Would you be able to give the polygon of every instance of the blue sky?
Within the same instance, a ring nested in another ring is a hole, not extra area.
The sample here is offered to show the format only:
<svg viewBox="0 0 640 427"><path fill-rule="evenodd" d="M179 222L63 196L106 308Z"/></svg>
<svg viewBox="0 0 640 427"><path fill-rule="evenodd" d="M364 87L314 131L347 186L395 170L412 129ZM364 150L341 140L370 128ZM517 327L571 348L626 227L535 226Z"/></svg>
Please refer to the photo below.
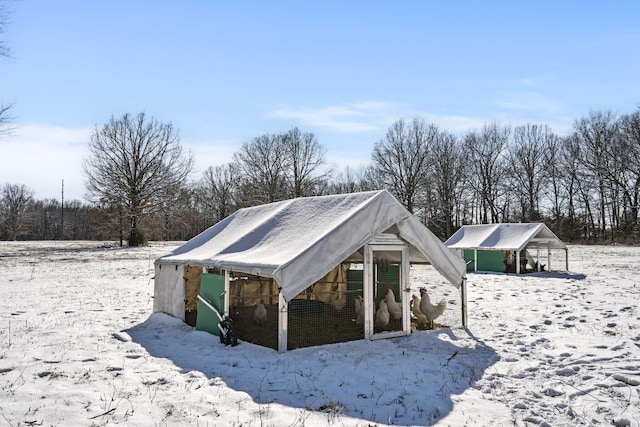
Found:
<svg viewBox="0 0 640 427"><path fill-rule="evenodd" d="M0 102L13 103L16 131L0 140L0 183L26 184L35 191L35 198L59 197L63 178L66 199L82 199L85 191L80 161L89 155L86 148L93 127L125 113L144 112L179 129L182 143L195 154L198 166L191 179L198 179L207 166L229 162L242 143L262 134L285 131L294 126L315 134L327 151L328 162L337 169L368 163L373 146L395 120L420 116L446 130L461 134L494 120L504 124L545 123L561 135L569 131L574 120L595 109L605 109L620 114L634 112L640 103L640 2L634 1L332 1L312 2L290 1L88 1L2 0L12 15L3 37L13 52L12 60L0 60Z"/></svg>

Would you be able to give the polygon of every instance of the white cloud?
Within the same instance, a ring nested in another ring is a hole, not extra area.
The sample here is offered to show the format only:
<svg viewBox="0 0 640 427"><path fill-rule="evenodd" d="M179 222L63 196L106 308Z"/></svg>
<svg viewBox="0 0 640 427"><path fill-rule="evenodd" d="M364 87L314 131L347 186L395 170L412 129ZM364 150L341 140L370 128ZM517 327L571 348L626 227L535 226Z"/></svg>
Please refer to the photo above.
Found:
<svg viewBox="0 0 640 427"><path fill-rule="evenodd" d="M549 100L540 94L535 92L520 91L503 94L495 103L501 109L523 111L529 112L534 111L540 111L548 113L560 110L559 105L555 102Z"/></svg>
<svg viewBox="0 0 640 427"><path fill-rule="evenodd" d="M23 184L35 191L35 199L60 198L63 180L64 180L66 200L75 199L82 200L85 192L82 168L82 159L87 155L87 146L90 136L91 128L74 129L42 124L29 124L23 125L17 124L14 132L0 141L0 149L3 153L0 157L0 186L6 183Z"/></svg>
<svg viewBox="0 0 640 427"><path fill-rule="evenodd" d="M521 86L528 87L533 87L537 85L540 79L540 77L534 76L526 76L516 80L516 83Z"/></svg>
<svg viewBox="0 0 640 427"><path fill-rule="evenodd" d="M386 102L360 102L317 108L303 107L279 106L267 116L273 118L294 119L305 125L327 129L342 133L352 133L373 132L383 130L398 118L397 113L401 107L395 104Z"/></svg>
<svg viewBox="0 0 640 427"><path fill-rule="evenodd" d="M501 95L495 102L495 105L502 110L500 120L513 125L519 125L527 123L543 123L550 126L555 133L564 134L570 131L574 118L567 115L564 106L558 101L550 99L537 92L529 91L512 91Z"/></svg>
<svg viewBox="0 0 640 427"><path fill-rule="evenodd" d="M82 161L89 156L88 145L93 128L68 128L43 124L18 125L12 134L0 140L0 187L6 183L23 184L35 191L34 197L38 200L50 198L60 199L63 179L64 181L65 200L83 200L86 192L84 183L85 177L82 168ZM187 151L191 151L195 159L195 167L191 178L195 180L199 179L203 171L210 166L228 163L239 148L238 144L230 141L212 142L193 139L182 139L182 145Z"/></svg>
<svg viewBox="0 0 640 427"><path fill-rule="evenodd" d="M486 121L483 119L476 118L459 115L441 115L426 113L424 114L418 114L418 116L424 118L426 122L436 124L440 130L460 135L464 134L474 129L478 129L482 127Z"/></svg>
<svg viewBox="0 0 640 427"><path fill-rule="evenodd" d="M455 115L439 114L420 111L398 103L386 102L362 102L315 108L303 107L297 108L289 106L279 106L267 116L274 118L285 118L297 120L304 125L320 127L329 130L342 133L379 133L374 139L377 140L383 137L390 125L401 118L407 120L416 116L423 118L428 122L436 124L440 129L459 134L467 132L472 129L480 128L487 120L461 115Z"/></svg>

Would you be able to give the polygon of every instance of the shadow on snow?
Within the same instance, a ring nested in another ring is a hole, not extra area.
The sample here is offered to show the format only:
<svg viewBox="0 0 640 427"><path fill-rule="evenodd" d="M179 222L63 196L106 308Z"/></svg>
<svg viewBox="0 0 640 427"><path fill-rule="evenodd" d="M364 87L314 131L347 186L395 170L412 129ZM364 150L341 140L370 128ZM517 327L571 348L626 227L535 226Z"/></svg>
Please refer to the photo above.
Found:
<svg viewBox="0 0 640 427"><path fill-rule="evenodd" d="M485 371L499 359L495 351L464 329L442 329L418 332L406 337L371 341L365 340L299 349L280 354L271 349L244 342L235 347L221 345L218 337L195 329L168 315L155 313L142 323L124 331L153 357L170 359L183 373L194 371L202 373L209 379L210 386L220 385L222 380L231 389L247 393L259 405L275 403L298 409L323 411L332 416L344 416L376 423L400 425L431 425L449 414L453 407L452 396L460 394L472 387Z"/></svg>
<svg viewBox="0 0 640 427"><path fill-rule="evenodd" d="M529 272L522 274L499 272L481 271L477 271L472 273L466 273L468 274L487 275L500 275L518 277L526 277L549 278L557 279L578 280L582 280L586 279L586 275L581 273L561 272L551 271Z"/></svg>

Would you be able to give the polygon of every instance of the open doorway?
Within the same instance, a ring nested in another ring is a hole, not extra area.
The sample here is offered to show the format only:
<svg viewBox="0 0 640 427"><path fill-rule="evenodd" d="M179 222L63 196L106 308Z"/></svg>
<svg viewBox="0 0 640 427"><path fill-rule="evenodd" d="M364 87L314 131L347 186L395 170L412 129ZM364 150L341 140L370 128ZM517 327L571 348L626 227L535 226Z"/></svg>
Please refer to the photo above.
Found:
<svg viewBox="0 0 640 427"><path fill-rule="evenodd" d="M365 335L373 339L410 334L409 293L409 266L408 251L406 246L403 242L389 243L367 245L365 252L365 277L364 296L366 313L365 318L371 320L366 322Z"/></svg>

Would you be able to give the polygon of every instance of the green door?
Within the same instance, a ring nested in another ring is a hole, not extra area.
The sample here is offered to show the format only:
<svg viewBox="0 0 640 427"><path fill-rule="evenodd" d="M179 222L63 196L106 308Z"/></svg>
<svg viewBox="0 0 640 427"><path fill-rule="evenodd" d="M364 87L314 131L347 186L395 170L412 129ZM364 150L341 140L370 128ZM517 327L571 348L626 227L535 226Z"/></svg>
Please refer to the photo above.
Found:
<svg viewBox="0 0 640 427"><path fill-rule="evenodd" d="M225 303L224 299L225 295L225 274L214 274L206 273L201 275L200 290L200 296L217 309L221 316L224 312ZM217 314L206 305L202 301L198 300L197 316L196 325L196 329L209 332L217 336L219 335L219 330L217 326L220 320Z"/></svg>

